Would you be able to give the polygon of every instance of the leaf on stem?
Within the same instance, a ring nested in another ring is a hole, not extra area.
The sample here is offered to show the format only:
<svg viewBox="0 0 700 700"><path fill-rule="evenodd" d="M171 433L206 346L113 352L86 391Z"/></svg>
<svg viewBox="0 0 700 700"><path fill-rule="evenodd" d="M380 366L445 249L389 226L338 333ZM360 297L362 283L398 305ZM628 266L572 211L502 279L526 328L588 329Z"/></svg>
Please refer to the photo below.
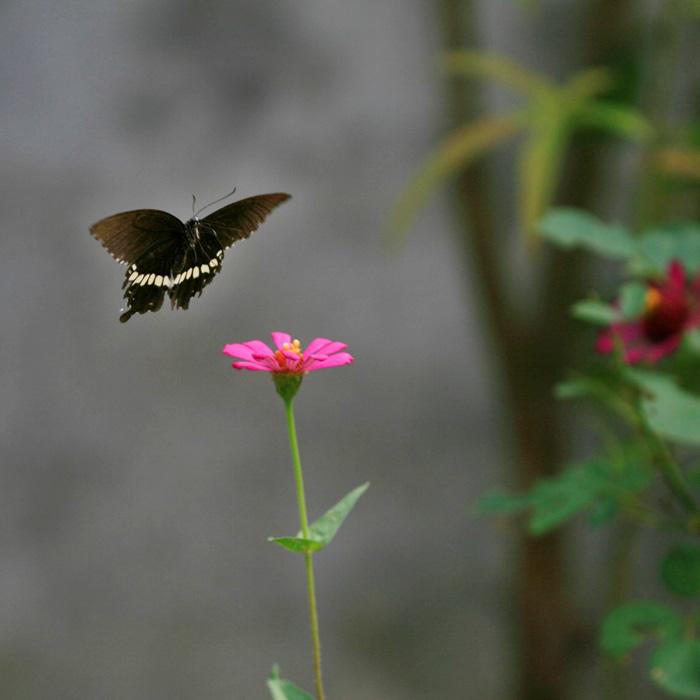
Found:
<svg viewBox="0 0 700 700"><path fill-rule="evenodd" d="M275 664L267 681L267 684L273 700L315 700L312 696L297 687L290 680L279 679L279 667Z"/></svg>
<svg viewBox="0 0 700 700"><path fill-rule="evenodd" d="M369 481L349 493L317 520L309 526L309 539L303 538L300 533L295 537L272 537L268 539L291 551L304 553L319 551L329 544L356 503L369 486Z"/></svg>
<svg viewBox="0 0 700 700"><path fill-rule="evenodd" d="M309 531L311 538L325 546L330 543L345 519L357 502L369 486L369 481L349 493L310 526Z"/></svg>

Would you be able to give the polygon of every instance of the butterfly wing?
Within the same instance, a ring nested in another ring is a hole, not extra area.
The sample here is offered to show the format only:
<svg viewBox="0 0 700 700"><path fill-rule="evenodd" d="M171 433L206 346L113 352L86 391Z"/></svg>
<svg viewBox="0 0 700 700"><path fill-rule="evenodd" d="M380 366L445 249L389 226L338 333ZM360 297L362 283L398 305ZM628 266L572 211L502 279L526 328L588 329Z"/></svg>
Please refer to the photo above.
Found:
<svg viewBox="0 0 700 700"><path fill-rule="evenodd" d="M90 231L120 264L129 264L122 287L128 308L119 318L126 323L133 314L159 310L162 305L165 293L172 280L172 266L185 244L185 225L171 214L158 210L142 209L114 215L102 220L91 227Z"/></svg>
<svg viewBox="0 0 700 700"><path fill-rule="evenodd" d="M174 268L177 272L173 278L173 282L168 292L171 299L171 309L180 308L187 309L191 299L195 294L201 295L203 288L209 284L220 269L221 262L224 254L223 249L216 234L208 228L199 228L195 243L184 247L181 252L176 258Z"/></svg>
<svg viewBox="0 0 700 700"><path fill-rule="evenodd" d="M134 263L139 257L161 244L175 237L181 237L184 231L184 224L174 216L165 211L146 209L125 212L108 217L91 226L90 232L110 253L116 260L122 264Z"/></svg>
<svg viewBox="0 0 700 700"><path fill-rule="evenodd" d="M196 294L201 295L203 288L211 282L220 269L225 250L239 240L247 238L255 231L273 209L288 199L290 195L282 193L275 193L255 196L235 202L220 209L201 220L192 220L185 225L192 231L190 239L195 241L183 251L183 256L178 262L178 273L174 278L174 283L169 291L172 308L188 308L190 299Z"/></svg>
<svg viewBox="0 0 700 700"><path fill-rule="evenodd" d="M254 196L232 203L216 211L199 221L201 228L214 231L223 251L238 241L249 237L275 208L290 198L290 195L283 193L274 193Z"/></svg>

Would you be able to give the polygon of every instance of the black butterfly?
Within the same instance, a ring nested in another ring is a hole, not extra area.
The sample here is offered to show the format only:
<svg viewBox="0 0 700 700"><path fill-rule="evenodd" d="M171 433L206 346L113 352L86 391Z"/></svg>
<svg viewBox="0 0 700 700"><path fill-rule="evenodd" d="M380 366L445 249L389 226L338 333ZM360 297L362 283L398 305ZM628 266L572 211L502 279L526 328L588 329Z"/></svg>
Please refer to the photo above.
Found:
<svg viewBox="0 0 700 700"><path fill-rule="evenodd" d="M286 193L274 193L250 197L230 204L201 219L195 215L184 223L171 214L159 210L143 209L117 214L102 220L92 226L90 231L120 264L129 264L123 285L128 307L119 318L125 323L134 314L160 310L167 291L171 301L171 307L187 309L191 298L196 294L201 295L203 288L210 283L219 270L226 250L237 241L249 237L275 208L291 197Z"/></svg>

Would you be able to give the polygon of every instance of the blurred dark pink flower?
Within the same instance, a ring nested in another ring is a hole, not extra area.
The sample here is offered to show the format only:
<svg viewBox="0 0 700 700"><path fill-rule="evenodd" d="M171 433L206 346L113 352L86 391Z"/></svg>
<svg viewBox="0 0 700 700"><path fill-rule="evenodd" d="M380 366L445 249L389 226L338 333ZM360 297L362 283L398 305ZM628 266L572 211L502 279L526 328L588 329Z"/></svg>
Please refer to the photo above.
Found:
<svg viewBox="0 0 700 700"><path fill-rule="evenodd" d="M256 371L266 371L274 374L289 375L302 375L310 371L350 364L354 359L349 353L341 352L347 345L317 337L302 351L299 340L292 341L290 334L278 332L271 333L276 350L273 350L260 340L229 344L223 349L223 353L239 359L231 365L237 369L246 369Z"/></svg>
<svg viewBox="0 0 700 700"><path fill-rule="evenodd" d="M638 318L631 320L624 320L613 323L600 335L595 348L601 353L611 353L619 345L623 353L624 360L630 364L641 362L654 363L673 352L679 347L685 332L700 325L700 272L691 282L687 278L685 269L681 263L675 260L669 264L666 276L659 280L649 281L642 313Z"/></svg>

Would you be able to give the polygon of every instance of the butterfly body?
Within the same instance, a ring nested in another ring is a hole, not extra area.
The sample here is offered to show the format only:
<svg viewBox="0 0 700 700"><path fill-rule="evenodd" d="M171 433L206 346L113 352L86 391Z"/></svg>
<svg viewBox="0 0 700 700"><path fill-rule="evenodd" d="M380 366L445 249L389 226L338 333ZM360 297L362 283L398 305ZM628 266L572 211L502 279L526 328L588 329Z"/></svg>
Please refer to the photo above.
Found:
<svg viewBox="0 0 700 700"><path fill-rule="evenodd" d="M90 231L120 264L128 264L123 286L127 307L119 318L124 323L134 314L159 311L167 294L170 298L172 308L187 309L194 294L201 295L203 288L211 282L220 269L225 250L238 241L249 237L265 219L270 212L291 197L283 192L251 197L228 205L201 219L195 216L184 223L165 211L145 209L126 212L109 217L93 225Z"/></svg>

